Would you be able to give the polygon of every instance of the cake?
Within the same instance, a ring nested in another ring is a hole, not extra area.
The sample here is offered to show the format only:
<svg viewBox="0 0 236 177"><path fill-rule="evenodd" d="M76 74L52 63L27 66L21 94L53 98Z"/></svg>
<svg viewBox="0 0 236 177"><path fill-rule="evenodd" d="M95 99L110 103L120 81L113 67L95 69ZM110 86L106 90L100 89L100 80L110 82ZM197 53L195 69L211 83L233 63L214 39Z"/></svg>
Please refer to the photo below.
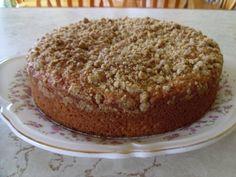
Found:
<svg viewBox="0 0 236 177"><path fill-rule="evenodd" d="M153 18L126 18L116 19L100 19L92 20L85 18L77 23L56 29L44 35L29 51L27 58L27 69L31 86L32 96L37 106L52 120L64 126L84 133L108 137L128 137L158 134L174 130L192 123L201 118L210 108L216 97L223 64L223 57L220 51L218 44L197 30L172 22L161 21Z"/></svg>

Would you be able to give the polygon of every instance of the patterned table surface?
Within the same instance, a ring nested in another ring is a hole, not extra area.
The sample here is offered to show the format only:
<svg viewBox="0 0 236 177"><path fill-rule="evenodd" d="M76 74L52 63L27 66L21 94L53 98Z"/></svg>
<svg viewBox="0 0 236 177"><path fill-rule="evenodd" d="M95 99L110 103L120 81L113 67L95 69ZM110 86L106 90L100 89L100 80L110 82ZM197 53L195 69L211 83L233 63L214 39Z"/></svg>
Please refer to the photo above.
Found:
<svg viewBox="0 0 236 177"><path fill-rule="evenodd" d="M211 177L233 177L236 173L236 149L236 131L222 140L208 147L198 150L182 154L155 157L141 159L135 158L116 160L80 158L71 157L55 154L39 149L28 144L16 137L4 123L0 119L0 177L41 177L39 176L50 177L68 176L72 177L89 176L115 176L119 177L128 176L142 177L147 176L154 177L152 176L167 177L171 176L182 177L203 177L207 176ZM107 17L120 17L127 16L140 17L149 16L166 20L172 20L198 29L218 42L222 50L224 57L236 58L236 11L214 11L182 10L162 10L140 9L0 9L0 60L12 56L25 55L28 49L31 47L38 37L56 27L77 21L84 17L94 18Z"/></svg>

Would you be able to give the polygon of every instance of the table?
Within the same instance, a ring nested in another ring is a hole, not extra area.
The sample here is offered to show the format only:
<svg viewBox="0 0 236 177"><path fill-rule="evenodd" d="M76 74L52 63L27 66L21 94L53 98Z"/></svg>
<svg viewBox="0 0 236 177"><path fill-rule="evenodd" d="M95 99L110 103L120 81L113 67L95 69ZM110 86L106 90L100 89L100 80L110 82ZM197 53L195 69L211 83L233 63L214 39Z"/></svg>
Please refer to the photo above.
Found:
<svg viewBox="0 0 236 177"><path fill-rule="evenodd" d="M198 150L182 154L161 156L141 159L135 158L117 160L78 158L60 155L45 151L32 146L24 142L15 136L4 123L0 119L0 177L62 177L66 176L75 177L85 176L90 177L104 176L121 177L129 176L136 177L152 177L156 176L161 177L168 177L172 176L179 177L233 177L236 173L236 131L222 140L208 147ZM0 9L0 60L10 56L25 55L28 50L41 35L57 27L78 21L84 17L94 18L107 17L121 17L125 16L138 17L149 16L165 20L172 20L196 28L204 33L218 42L225 58L230 57L236 58L236 11L188 10L133 9L66 9L63 8L59 9Z"/></svg>

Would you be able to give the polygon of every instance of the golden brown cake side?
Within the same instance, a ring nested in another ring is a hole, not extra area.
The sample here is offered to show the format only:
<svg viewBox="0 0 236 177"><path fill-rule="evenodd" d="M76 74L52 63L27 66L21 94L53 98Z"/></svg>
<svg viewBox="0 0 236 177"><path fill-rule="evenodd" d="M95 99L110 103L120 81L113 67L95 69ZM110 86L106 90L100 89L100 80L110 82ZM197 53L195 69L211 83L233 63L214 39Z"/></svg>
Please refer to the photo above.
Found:
<svg viewBox="0 0 236 177"><path fill-rule="evenodd" d="M213 40L208 38L198 31L172 22L164 22L150 18L136 19L103 19L91 21L87 19L77 23L56 30L44 36L29 53L27 57L28 63L27 68L31 80L33 97L37 105L52 119L66 126L83 132L107 136L139 136L166 132L191 123L200 118L209 108L215 98L223 63L223 58L218 46Z"/></svg>
<svg viewBox="0 0 236 177"><path fill-rule="evenodd" d="M35 102L45 114L49 116L53 120L67 127L86 133L105 136L117 137L124 136L128 137L133 136L141 136L161 133L173 130L192 123L200 118L210 107L213 102L214 102L218 86L214 81L208 83L208 89L199 94L196 86L193 89L194 94L188 99L184 93L175 96L175 100L171 102L170 101L172 97L168 97L160 99L153 103L151 108L145 113L141 112L137 113L117 111L102 111L98 109L94 109L91 111L87 111L76 106L80 100L71 97L69 101L64 94L59 95L44 85L38 86L39 81L35 78L31 78L32 86L32 92ZM95 103L93 107L97 107Z"/></svg>

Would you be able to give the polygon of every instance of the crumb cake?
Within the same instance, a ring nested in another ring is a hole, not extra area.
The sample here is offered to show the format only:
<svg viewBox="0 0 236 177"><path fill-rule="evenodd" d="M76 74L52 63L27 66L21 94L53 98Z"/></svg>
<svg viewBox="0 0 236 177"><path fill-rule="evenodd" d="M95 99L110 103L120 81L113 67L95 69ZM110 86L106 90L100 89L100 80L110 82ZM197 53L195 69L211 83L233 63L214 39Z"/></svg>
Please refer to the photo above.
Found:
<svg viewBox="0 0 236 177"><path fill-rule="evenodd" d="M50 33L45 34L27 54L27 69L30 80L33 98L37 106L51 119L69 128L90 134L115 137L126 137L150 135L162 133L188 125L201 118L208 110L215 100L223 63L223 57L216 42L194 29L172 22L167 22L148 18L101 19L94 20L84 19L80 22L56 29Z"/></svg>

